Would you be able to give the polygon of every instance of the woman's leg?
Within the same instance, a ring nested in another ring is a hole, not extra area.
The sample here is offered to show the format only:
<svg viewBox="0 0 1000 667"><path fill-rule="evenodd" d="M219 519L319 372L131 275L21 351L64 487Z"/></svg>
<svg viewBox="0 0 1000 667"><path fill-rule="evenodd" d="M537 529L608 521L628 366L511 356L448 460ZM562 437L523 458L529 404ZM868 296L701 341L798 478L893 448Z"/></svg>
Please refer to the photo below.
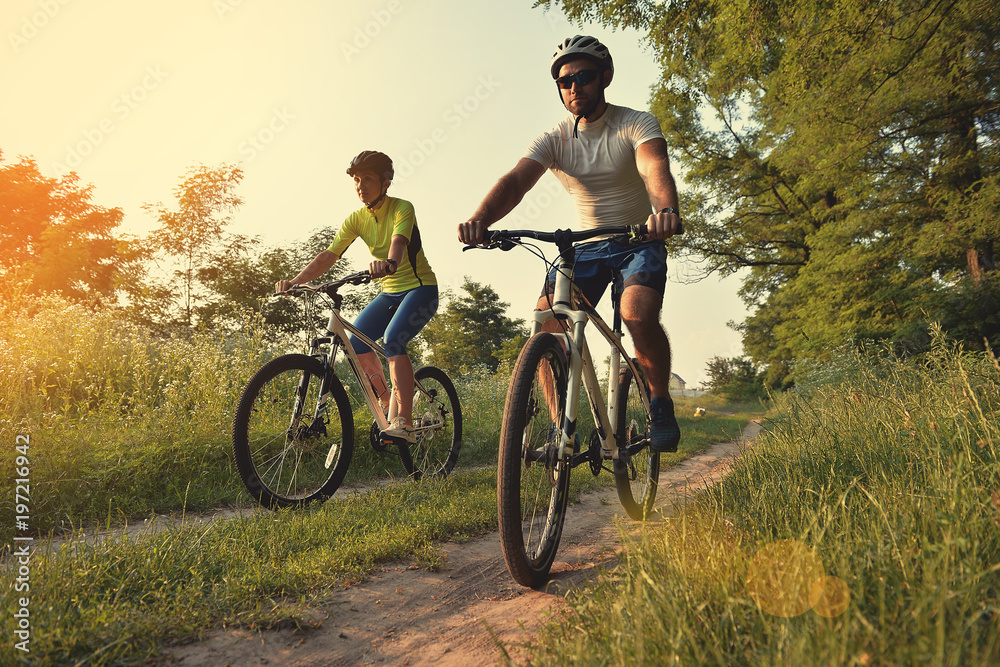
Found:
<svg viewBox="0 0 1000 667"><path fill-rule="evenodd" d="M404 418L406 425L412 424L412 406L414 387L412 363L405 350L409 342L429 321L438 308L438 290L436 285L419 287L408 291L399 306L385 330L384 339L394 390L399 408L397 415Z"/></svg>
<svg viewBox="0 0 1000 667"><path fill-rule="evenodd" d="M373 351L369 351L358 355L359 364L367 377L375 392L384 413L388 410L390 396L384 376L384 371L380 360L377 354ZM393 366L390 360L390 369ZM393 379L394 386L397 380Z"/></svg>
<svg viewBox="0 0 1000 667"><path fill-rule="evenodd" d="M406 425L412 425L412 409L414 390L414 373L411 360L405 353L389 358L389 370L397 400L397 416L404 418Z"/></svg>
<svg viewBox="0 0 1000 667"><path fill-rule="evenodd" d="M371 339L376 340L382 336L395 311L395 304L390 297L380 294L367 305L357 317L353 325ZM359 339L352 335L350 341L358 356L358 360L362 370L368 378L384 410L388 407L389 395L384 375L384 371L378 355Z"/></svg>

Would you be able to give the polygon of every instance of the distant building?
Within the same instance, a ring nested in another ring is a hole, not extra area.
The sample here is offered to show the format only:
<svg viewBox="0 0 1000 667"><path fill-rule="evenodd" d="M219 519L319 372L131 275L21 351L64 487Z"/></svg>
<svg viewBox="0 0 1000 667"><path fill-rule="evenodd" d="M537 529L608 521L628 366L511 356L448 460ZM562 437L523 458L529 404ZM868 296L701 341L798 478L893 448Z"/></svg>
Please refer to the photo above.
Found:
<svg viewBox="0 0 1000 667"><path fill-rule="evenodd" d="M669 390L684 391L686 388L686 383L680 376L675 373L672 373L669 382L668 386Z"/></svg>

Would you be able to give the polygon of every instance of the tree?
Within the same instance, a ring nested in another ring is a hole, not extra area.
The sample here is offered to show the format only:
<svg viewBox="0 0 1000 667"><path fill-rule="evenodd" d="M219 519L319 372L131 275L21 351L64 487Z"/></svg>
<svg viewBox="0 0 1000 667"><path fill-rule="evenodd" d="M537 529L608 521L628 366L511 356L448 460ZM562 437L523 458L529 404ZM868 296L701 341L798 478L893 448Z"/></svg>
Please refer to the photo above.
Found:
<svg viewBox="0 0 1000 667"><path fill-rule="evenodd" d="M189 328L194 324L198 303L204 299L205 270L222 255L237 256L245 253L258 241L241 235L230 234L224 231L231 220L231 216L244 201L232 192L242 179L243 174L241 168L228 165L212 168L201 165L189 169L186 176L174 192L178 205L177 210L169 210L159 203L147 204L142 207L155 216L161 225L147 238L151 247L177 261L177 267L172 271L173 283L179 287L181 322Z"/></svg>
<svg viewBox="0 0 1000 667"><path fill-rule="evenodd" d="M495 372L502 361L516 354L527 338L528 332L522 319L510 319L505 313L509 304L500 300L499 295L491 287L476 282L466 277L462 286L466 296L442 295L443 306L422 332L422 337L426 342L429 363L454 371L461 371L480 366L485 367L491 372Z"/></svg>
<svg viewBox="0 0 1000 667"><path fill-rule="evenodd" d="M241 326L245 312L259 312L265 323L284 333L299 333L303 326L317 326L316 322L303 325L300 306L292 299L270 299L276 281L293 277L322 250L326 249L336 234L337 229L326 227L314 232L304 241L285 247L274 247L259 249L247 254L233 253L227 251L216 253L197 274L208 292L201 305L195 308L198 321L210 327L223 330ZM356 289L345 292L343 312L359 312L377 293L377 283L370 289ZM349 262L341 258L321 281L330 281L347 274L353 270Z"/></svg>
<svg viewBox="0 0 1000 667"><path fill-rule="evenodd" d="M949 331L973 345L1000 345L1000 326L995 315L976 305L996 302L996 245L1000 235L1000 183L998 67L1000 60L1000 8L987 0L792 0L788 2L687 0L659 3L646 0L555 0L538 4L559 5L573 18L647 31L663 73L653 92L652 108L683 167L688 190L681 192L687 229L679 247L704 259L708 270L727 274L749 268L740 295L756 312L741 325L745 348L766 370L770 385L786 385L793 358L822 356L839 343L867 338L896 341L917 350L931 313L957 324L968 314L979 318Z"/></svg>
<svg viewBox="0 0 1000 667"><path fill-rule="evenodd" d="M16 163L3 163L0 153L0 280L9 294L15 289L27 293L58 292L76 300L95 299L112 300L124 274L138 271L141 255L138 246L113 234L123 219L122 209L100 207L91 201L93 186L81 187L74 172L56 180L42 175L33 159L23 157Z"/></svg>

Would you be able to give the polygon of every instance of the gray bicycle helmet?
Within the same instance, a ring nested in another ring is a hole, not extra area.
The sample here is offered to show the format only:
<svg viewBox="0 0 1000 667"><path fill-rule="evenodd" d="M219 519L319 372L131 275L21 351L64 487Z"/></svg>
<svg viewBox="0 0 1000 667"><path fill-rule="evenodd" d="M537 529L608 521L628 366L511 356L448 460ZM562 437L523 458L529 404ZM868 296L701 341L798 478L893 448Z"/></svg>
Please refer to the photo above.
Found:
<svg viewBox="0 0 1000 667"><path fill-rule="evenodd" d="M386 154L376 151L370 151L366 150L357 155L352 161L347 170L347 175L354 176L358 172L364 170L372 171L379 175L386 181L392 181L394 174L392 160Z"/></svg>
<svg viewBox="0 0 1000 667"><path fill-rule="evenodd" d="M563 41L557 48L553 55L550 68L553 80L557 78L559 70L563 63L569 60L582 57L590 59L605 69L614 72L613 61L609 51L600 41L593 37L589 36L576 35Z"/></svg>

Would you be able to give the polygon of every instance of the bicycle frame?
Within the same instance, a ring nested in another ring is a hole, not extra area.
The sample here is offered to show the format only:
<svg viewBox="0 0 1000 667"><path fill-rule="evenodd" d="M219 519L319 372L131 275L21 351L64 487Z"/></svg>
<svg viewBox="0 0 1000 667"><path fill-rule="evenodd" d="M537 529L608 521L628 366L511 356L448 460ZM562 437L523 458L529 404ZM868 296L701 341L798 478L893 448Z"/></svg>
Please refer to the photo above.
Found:
<svg viewBox="0 0 1000 667"><path fill-rule="evenodd" d="M361 366L358 356L350 340L350 334L354 335L379 356L380 360L388 358L383 348L340 315L340 300L338 295L331 307L331 311L325 334L310 341L309 355L321 358L328 367L333 367L339 349L343 348L344 354L364 396L366 404L380 430L388 430L390 421L398 411L396 392L391 388L388 413L384 413L369 377ZM320 415L324 411L327 398L324 384L316 414ZM416 433L433 428L422 424L413 424L412 428ZM424 391L424 388L414 376L414 386ZM331 345L330 353L326 353L321 350L324 345Z"/></svg>
<svg viewBox="0 0 1000 667"><path fill-rule="evenodd" d="M585 389L601 443L603 459L621 459L621 451L617 443L618 438L613 425L617 423L616 404L618 389L617 382L623 358L636 377L641 377L641 372L621 344L622 334L617 302L618 296L614 296L616 318L614 330L607 325L592 306L584 304L574 308L573 284L575 248L571 246L560 258L550 310L535 310L533 317L531 335L541 332L545 323L554 319L569 323L563 333L554 333L562 342L567 353L570 369L567 392L567 402L558 457L564 461L573 452L581 386ZM608 397L605 405L585 333L587 324L591 321L611 346L608 379ZM640 383L643 402L648 411L650 398Z"/></svg>

